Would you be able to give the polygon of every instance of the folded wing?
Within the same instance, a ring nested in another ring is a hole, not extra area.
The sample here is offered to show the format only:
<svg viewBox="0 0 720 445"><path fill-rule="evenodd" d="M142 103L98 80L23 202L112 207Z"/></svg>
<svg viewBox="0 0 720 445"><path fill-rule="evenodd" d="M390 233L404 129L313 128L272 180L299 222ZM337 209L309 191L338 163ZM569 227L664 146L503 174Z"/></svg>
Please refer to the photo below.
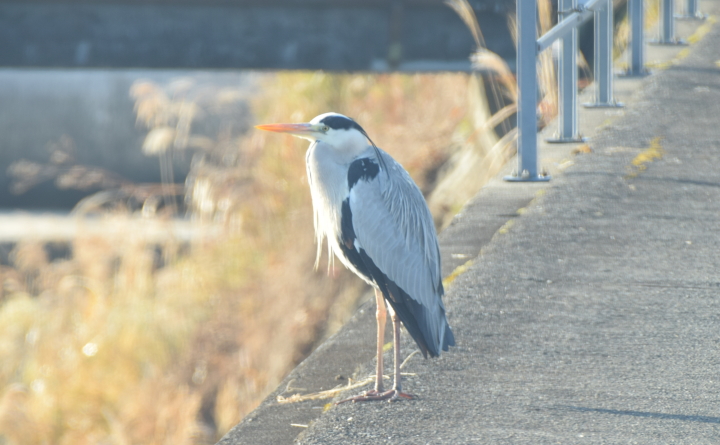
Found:
<svg viewBox="0 0 720 445"><path fill-rule="evenodd" d="M390 171L381 171L370 180L361 178L352 185L348 201L348 215L342 215L351 218L354 238L351 245L345 240L345 248L362 261L364 266L363 272L370 274L424 354L434 356L454 345L453 335L447 323L442 297L443 293L438 245L432 218L422 194L405 170L388 155L380 150L384 162L379 163Z"/></svg>

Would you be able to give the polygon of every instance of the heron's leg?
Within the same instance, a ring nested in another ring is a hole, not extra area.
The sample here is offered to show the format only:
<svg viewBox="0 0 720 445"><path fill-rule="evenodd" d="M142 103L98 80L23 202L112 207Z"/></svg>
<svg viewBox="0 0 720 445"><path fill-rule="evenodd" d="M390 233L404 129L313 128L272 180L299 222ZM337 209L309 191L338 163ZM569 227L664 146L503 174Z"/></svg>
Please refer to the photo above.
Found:
<svg viewBox="0 0 720 445"><path fill-rule="evenodd" d="M381 292L377 289L375 289L375 293L377 306L376 312L377 328L377 357L376 374L375 391L378 393L383 392L384 387L383 382L384 369L383 356L384 337L387 313L385 300Z"/></svg>
<svg viewBox="0 0 720 445"><path fill-rule="evenodd" d="M393 389L400 393L401 393L401 379L400 366L401 362L400 343L400 329L401 329L399 317L395 313L390 306L391 317L393 324L394 346L394 382Z"/></svg>
<svg viewBox="0 0 720 445"><path fill-rule="evenodd" d="M376 400L385 394L383 381L384 375L384 367L383 352L385 329L387 314L386 304L383 295L379 289L375 289L376 304L377 336L377 351L376 380L374 389L357 396L339 401L337 404L348 402Z"/></svg>
<svg viewBox="0 0 720 445"><path fill-rule="evenodd" d="M376 382L375 389L367 392L361 395L342 400L336 403L373 401L380 400L395 401L401 398L410 399L414 399L413 395L408 394L401 392L400 355L400 319L394 311L391 305L386 308L390 313L393 322L394 340L394 382L393 389L387 391L383 391L383 368L382 364L384 333L384 326L386 319L386 314L385 303L382 294L376 290L376 297L378 304L378 311L376 312L378 323L378 360ZM380 308L382 307L382 315Z"/></svg>
<svg viewBox="0 0 720 445"><path fill-rule="evenodd" d="M401 374L400 370L401 360L400 344L401 324L400 319L394 311L392 306L388 306L389 311L393 322L394 348L394 381L393 390L386 392L391 396L387 399L391 401L397 400L399 397L410 399L414 398L414 396L410 394L402 393Z"/></svg>

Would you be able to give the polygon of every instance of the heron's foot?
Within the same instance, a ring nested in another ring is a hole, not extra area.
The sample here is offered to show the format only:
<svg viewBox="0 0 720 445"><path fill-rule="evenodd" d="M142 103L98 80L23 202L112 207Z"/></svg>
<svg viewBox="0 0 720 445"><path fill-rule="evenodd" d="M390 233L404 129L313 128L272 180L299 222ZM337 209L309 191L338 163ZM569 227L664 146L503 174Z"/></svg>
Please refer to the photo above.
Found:
<svg viewBox="0 0 720 445"><path fill-rule="evenodd" d="M384 401L393 402L402 399L406 399L410 400L416 398L416 396L402 392L396 389L392 389L387 391L383 391L371 390L357 396L342 400L336 403L336 405L348 402L353 402Z"/></svg>

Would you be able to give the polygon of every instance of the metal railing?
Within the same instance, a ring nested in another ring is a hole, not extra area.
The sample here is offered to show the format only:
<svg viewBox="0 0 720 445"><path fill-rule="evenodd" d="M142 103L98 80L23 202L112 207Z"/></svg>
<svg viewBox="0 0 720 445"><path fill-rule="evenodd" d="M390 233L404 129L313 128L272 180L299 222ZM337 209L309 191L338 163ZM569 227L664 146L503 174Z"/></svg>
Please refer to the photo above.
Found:
<svg viewBox="0 0 720 445"><path fill-rule="evenodd" d="M538 54L552 46L556 39L562 41L558 59L558 132L549 142L578 142L584 140L579 133L577 122L577 27L594 16L594 69L595 93L594 102L585 104L586 107L622 107L613 97L613 0L558 0L558 23L541 37L537 39L537 0L517 0L517 71L518 97L517 125L518 137L518 167L516 172L504 178L506 181L521 182L548 181L550 176L539 171L537 145L537 105L538 93L537 72ZM643 0L628 0L628 10L631 32L629 47L629 65L624 76L642 76L647 74L644 64L644 13ZM659 39L654 43L668 45L685 44L674 35L674 0L662 0L662 17ZM704 18L697 10L697 0L688 0L685 18Z"/></svg>

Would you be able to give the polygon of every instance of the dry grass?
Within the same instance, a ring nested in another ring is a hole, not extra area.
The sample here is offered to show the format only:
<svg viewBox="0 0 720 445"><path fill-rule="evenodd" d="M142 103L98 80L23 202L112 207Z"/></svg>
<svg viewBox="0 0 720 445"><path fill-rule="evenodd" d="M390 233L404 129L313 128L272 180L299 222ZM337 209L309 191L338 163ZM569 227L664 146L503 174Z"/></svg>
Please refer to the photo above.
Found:
<svg viewBox="0 0 720 445"><path fill-rule="evenodd" d="M514 74L502 58L486 48L484 38L473 11L468 2L464 0L447 0L446 4L455 10L471 32L475 40L476 50L472 57L473 64L478 73L469 78L467 94L468 106L467 117L458 128L453 141L455 146L451 156L439 172L435 187L428 197L428 202L438 227L445 227L462 207L490 178L494 177L515 152L516 132L509 129L509 118L517 111L517 88ZM505 130L505 135L499 138L496 132L496 127ZM493 114L490 109L490 102L499 110ZM510 17L509 26L514 30L514 19ZM554 76L554 70L549 72Z"/></svg>

